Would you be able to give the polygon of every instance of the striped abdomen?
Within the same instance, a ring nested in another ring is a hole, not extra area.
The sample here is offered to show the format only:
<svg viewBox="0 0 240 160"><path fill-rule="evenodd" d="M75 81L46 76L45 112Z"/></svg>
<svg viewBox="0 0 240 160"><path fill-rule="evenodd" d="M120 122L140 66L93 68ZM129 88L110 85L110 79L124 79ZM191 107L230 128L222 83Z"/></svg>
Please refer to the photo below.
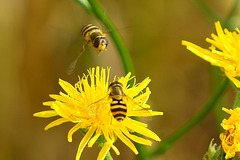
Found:
<svg viewBox="0 0 240 160"><path fill-rule="evenodd" d="M82 29L81 33L86 40L87 40L89 45L90 45L101 52L106 49L107 45L108 45L108 41L104 32L96 26L91 24L87 24L89 25L84 26Z"/></svg>
<svg viewBox="0 0 240 160"><path fill-rule="evenodd" d="M126 116L127 112L127 107L125 103L121 100L113 99L112 103L110 104L111 108L111 112L113 116L116 120L120 122L124 120Z"/></svg>
<svg viewBox="0 0 240 160"><path fill-rule="evenodd" d="M86 25L82 28L81 33L84 37L88 34L86 33L89 33L94 30L98 30L101 31L98 26L92 25L93 24L90 24Z"/></svg>

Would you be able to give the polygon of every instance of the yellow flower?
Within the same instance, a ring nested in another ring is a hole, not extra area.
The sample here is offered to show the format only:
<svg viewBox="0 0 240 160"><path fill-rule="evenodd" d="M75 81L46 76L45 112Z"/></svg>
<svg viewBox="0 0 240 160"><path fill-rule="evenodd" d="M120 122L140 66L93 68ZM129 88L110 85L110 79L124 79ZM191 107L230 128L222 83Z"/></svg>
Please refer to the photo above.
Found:
<svg viewBox="0 0 240 160"><path fill-rule="evenodd" d="M225 132L220 134L220 138L222 142L222 147L224 151L226 154L225 158L227 159L235 157L236 155L240 153L240 108L237 108L233 110L231 109L229 110L225 108L223 108L224 111L231 115L228 119L224 119L221 124L221 125L225 131Z"/></svg>
<svg viewBox="0 0 240 160"><path fill-rule="evenodd" d="M192 43L186 41L182 41L183 46L184 45L188 47L186 48L191 51L198 56L209 62L213 65L220 67L225 73L228 78L239 88L240 88L240 81L236 78L240 76L240 36L239 34L240 32L238 28L236 28L236 31L230 32L226 29L223 30L221 26L219 21L215 23L217 35L213 34L211 35L212 39L207 38L206 41L210 43L211 45L208 50L200 47Z"/></svg>
<svg viewBox="0 0 240 160"><path fill-rule="evenodd" d="M92 68L88 71L88 75L84 75L74 87L66 81L60 80L59 81L60 86L65 90L66 94L61 92L59 95L50 95L55 101L46 102L43 104L52 108L49 110L36 113L33 116L46 118L50 117L59 116L61 117L52 122L45 127L45 130L61 124L67 122L75 123L75 125L68 133L68 141L71 142L73 133L80 129L86 130L86 133L79 145L76 157L76 160L79 160L85 146L92 147L101 135L103 135L106 141L103 146L98 156L97 160L103 160L111 147L118 156L120 153L113 143L119 138L124 143L136 154L138 154L138 152L134 145L129 139L138 143L151 146L152 142L150 140L136 136L133 132L137 133L160 142L160 138L153 132L147 128L147 124L132 119L131 116L137 116L141 117L158 115L162 115L164 113L148 110L150 107L146 102L148 99L151 92L147 86L151 82L149 78L144 79L141 83L135 84L129 88L128 81L136 78L132 77L130 72L124 77L119 78L118 80L122 85L122 90L124 94L121 102L127 105L126 117L121 121L116 120L113 116L111 111L110 104L113 103L113 99L110 95L109 78L110 69L101 69L97 66L96 68ZM145 92L141 91L146 88Z"/></svg>

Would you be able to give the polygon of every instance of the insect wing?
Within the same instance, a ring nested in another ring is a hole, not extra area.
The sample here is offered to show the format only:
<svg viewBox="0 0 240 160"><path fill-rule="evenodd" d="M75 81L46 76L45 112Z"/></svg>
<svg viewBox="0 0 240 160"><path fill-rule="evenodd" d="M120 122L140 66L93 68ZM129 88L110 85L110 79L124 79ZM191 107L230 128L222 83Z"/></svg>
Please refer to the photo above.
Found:
<svg viewBox="0 0 240 160"><path fill-rule="evenodd" d="M109 95L106 96L98 100L91 104L86 108L86 112L90 115L96 115L100 113L101 108L100 106L108 103L109 104L110 104L109 99Z"/></svg>
<svg viewBox="0 0 240 160"><path fill-rule="evenodd" d="M78 57L77 55L77 59L76 57L75 59L69 66L67 73L69 75L71 75L74 71L76 67L78 61L84 51L85 51L86 41L84 38L83 40L82 44L83 42L82 49L79 51L77 51Z"/></svg>
<svg viewBox="0 0 240 160"><path fill-rule="evenodd" d="M126 95L125 94L123 99L124 103L126 103L128 107L128 112L129 112L128 116L132 116L147 117L151 118L152 114L152 110L147 109L151 107L150 106L146 104L142 105L143 104L138 103L133 99Z"/></svg>

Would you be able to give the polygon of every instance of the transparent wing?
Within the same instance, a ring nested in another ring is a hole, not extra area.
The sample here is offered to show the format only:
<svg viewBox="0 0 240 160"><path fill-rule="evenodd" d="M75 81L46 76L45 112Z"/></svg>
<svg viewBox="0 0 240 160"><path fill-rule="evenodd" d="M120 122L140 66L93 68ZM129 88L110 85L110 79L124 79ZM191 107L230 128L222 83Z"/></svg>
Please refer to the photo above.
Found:
<svg viewBox="0 0 240 160"><path fill-rule="evenodd" d="M153 111L149 109L150 107L150 106L146 104L142 104L142 100L139 100L139 102L137 102L133 99L126 95L125 94L123 100L124 102L127 106L128 112L127 110L127 115L129 116L146 117L151 120L152 118L150 117L154 115L152 113Z"/></svg>
<svg viewBox="0 0 240 160"><path fill-rule="evenodd" d="M78 52L78 56L77 57L70 65L68 69L67 75L68 74L69 75L73 73L75 68L76 68L77 63L80 57L85 50L86 42L84 39L83 44L81 51Z"/></svg>
<svg viewBox="0 0 240 160"><path fill-rule="evenodd" d="M90 115L96 115L100 113L101 105L108 103L110 104L109 99L109 95L106 95L106 96L98 100L91 104L86 108L86 112Z"/></svg>

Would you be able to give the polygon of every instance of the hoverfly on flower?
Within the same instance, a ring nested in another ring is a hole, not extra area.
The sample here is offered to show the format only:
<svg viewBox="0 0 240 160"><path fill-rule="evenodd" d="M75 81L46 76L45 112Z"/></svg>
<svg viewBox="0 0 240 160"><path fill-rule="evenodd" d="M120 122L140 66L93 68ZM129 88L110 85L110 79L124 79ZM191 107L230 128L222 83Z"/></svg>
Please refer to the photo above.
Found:
<svg viewBox="0 0 240 160"><path fill-rule="evenodd" d="M134 100L124 93L123 88L123 84L118 81L113 81L115 82L111 82L108 88L109 92L108 94L99 100L98 100L92 104L88 107L87 106L87 111L91 114L99 114L99 112L97 110L101 109L94 106L98 104L96 103L108 103L110 106L110 111L112 116L116 121L121 122L126 118L129 105L134 106L134 110L144 112L144 114L148 114L151 115L151 111L146 109L147 108L149 108L150 107L146 104L144 104L144 107L140 104L134 101ZM147 100L142 100L145 101Z"/></svg>
<svg viewBox="0 0 240 160"><path fill-rule="evenodd" d="M150 105L146 104L151 92L149 88L147 87L151 80L147 77L142 82L129 86L128 84L131 79L135 80L136 78L132 76L130 72L125 76L121 77L109 84L110 68L104 69L106 68L95 67L97 68L92 68L73 86L69 83L60 79L59 83L66 93L62 92L59 94L52 94L49 96L55 100L44 102L44 105L49 106L50 109L35 113L34 116L43 118L58 117L57 119L50 123L45 128L45 130L67 122L71 122L75 125L68 131L68 141L72 143L72 135L79 130L83 130L87 131L79 145L76 156L76 160L79 160L85 147L85 146L92 147L101 136L105 139L97 159L100 160L104 160L110 149L112 149L118 156L120 153L115 144L118 139L128 146L135 154L139 153L132 141L145 145L151 146L153 142L147 138L152 139L156 141L160 141L160 138L153 132L149 129L147 124L134 119L131 117L148 117L160 115L164 114L158 111L146 110L146 107L150 109ZM146 137L144 138L133 134L136 133ZM114 112L113 106L117 108Z"/></svg>

